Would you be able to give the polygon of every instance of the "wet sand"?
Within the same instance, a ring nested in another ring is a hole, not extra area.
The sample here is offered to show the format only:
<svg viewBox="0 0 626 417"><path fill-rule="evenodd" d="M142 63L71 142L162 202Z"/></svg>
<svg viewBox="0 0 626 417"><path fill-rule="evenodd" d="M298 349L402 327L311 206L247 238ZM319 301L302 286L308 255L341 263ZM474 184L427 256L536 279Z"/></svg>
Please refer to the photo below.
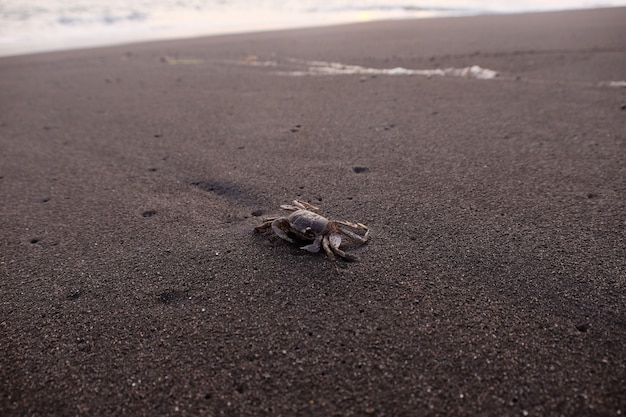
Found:
<svg viewBox="0 0 626 417"><path fill-rule="evenodd" d="M131 415L333 416L490 415L615 415L626 413L626 147L626 73L626 8L590 11L386 22L152 43L0 59L0 414L16 416ZM327 217L366 223L373 233L369 245L346 249L360 258L359 263L333 262L266 234L254 234L253 228L295 197L319 206ZM474 66L499 73L494 79L477 79L468 69ZM415 70L451 69L441 75Z"/></svg>

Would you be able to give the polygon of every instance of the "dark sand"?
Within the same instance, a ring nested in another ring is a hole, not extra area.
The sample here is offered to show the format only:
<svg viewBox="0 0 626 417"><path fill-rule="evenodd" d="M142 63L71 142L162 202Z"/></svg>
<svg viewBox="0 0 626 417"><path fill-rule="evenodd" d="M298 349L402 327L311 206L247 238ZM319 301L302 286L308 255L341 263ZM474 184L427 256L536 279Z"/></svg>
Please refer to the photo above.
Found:
<svg viewBox="0 0 626 417"><path fill-rule="evenodd" d="M608 83L626 80L626 8L591 11L373 23L330 28L206 38L0 59L0 257L0 416L219 415L349 415L404 416L420 415L565 416L626 414L626 90ZM352 250L362 261L332 264L323 254L311 255L288 243L253 233L254 226L296 197L318 204L327 216L369 224L373 237L369 245ZM497 79L372 75L288 76L278 72L307 67L293 59L332 61L372 68L461 68L474 64L500 72Z"/></svg>

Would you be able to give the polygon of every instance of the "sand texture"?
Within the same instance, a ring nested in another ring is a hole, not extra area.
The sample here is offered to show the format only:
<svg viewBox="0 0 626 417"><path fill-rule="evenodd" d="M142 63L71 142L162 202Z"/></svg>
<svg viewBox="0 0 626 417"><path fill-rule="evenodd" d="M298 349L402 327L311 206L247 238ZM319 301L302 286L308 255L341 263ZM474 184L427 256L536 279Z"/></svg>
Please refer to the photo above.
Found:
<svg viewBox="0 0 626 417"><path fill-rule="evenodd" d="M445 416L615 416L626 413L626 88L626 8L589 11L385 22L141 44L0 59L0 416ZM323 253L313 254L253 228L296 197L317 205L327 217L368 224L373 239L365 246L345 248L361 260L330 262Z"/></svg>

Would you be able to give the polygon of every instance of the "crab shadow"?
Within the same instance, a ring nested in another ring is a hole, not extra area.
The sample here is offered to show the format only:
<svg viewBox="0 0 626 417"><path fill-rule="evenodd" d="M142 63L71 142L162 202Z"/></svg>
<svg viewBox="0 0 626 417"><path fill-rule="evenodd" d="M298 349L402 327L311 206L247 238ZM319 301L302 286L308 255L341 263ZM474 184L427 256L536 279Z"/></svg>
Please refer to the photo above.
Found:
<svg viewBox="0 0 626 417"><path fill-rule="evenodd" d="M190 181L190 185L208 193L225 199L234 204L256 207L259 203L264 203L265 199L259 197L258 193L249 188L233 182L216 179L203 179Z"/></svg>

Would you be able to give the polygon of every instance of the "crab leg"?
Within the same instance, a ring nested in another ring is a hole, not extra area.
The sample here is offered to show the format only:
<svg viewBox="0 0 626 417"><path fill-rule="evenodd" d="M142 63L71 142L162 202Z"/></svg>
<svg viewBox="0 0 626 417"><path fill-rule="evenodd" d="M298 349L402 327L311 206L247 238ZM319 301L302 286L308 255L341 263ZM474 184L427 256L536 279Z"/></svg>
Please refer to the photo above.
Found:
<svg viewBox="0 0 626 417"><path fill-rule="evenodd" d="M352 232L352 231L337 227L337 231L347 236L355 241L360 243L364 243L368 241L369 237L369 229L364 225L360 224L356 225L349 223L340 221L336 221L336 223L347 226L366 230L365 235L361 236L356 233Z"/></svg>
<svg viewBox="0 0 626 417"><path fill-rule="evenodd" d="M273 217L271 218L267 218L263 219L263 223L260 225L255 227L255 231L257 231L259 232L271 227L271 223L277 218Z"/></svg>
<svg viewBox="0 0 626 417"><path fill-rule="evenodd" d="M329 238L326 236L322 239L322 246L329 259L334 260L335 260L335 256L332 249L331 250Z"/></svg>
<svg viewBox="0 0 626 417"><path fill-rule="evenodd" d="M296 206L300 206L305 209L314 211L318 211L319 209L319 207L313 205L307 202L300 200L294 200L293 202Z"/></svg>
<svg viewBox="0 0 626 417"><path fill-rule="evenodd" d="M334 253L343 258L347 261L356 261L358 258L355 256L347 253L338 248L341 243L341 237L337 233L333 233L323 239L328 242L330 248ZM334 259L333 255L330 259Z"/></svg>

